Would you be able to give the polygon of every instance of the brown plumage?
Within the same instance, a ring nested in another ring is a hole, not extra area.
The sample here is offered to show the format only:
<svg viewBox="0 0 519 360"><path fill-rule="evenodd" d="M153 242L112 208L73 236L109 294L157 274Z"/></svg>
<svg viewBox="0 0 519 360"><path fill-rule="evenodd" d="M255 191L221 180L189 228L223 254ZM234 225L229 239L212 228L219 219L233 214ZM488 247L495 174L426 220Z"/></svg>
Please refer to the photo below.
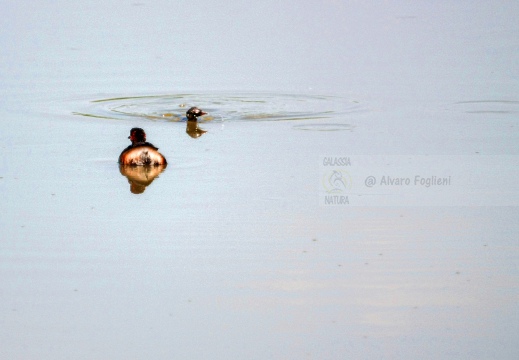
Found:
<svg viewBox="0 0 519 360"><path fill-rule="evenodd" d="M147 166L167 165L167 162L165 158L158 150L159 149L150 143L146 142L146 135L143 129L139 128L131 128L129 139L132 141L132 144L122 151L119 157L119 163L124 165Z"/></svg>

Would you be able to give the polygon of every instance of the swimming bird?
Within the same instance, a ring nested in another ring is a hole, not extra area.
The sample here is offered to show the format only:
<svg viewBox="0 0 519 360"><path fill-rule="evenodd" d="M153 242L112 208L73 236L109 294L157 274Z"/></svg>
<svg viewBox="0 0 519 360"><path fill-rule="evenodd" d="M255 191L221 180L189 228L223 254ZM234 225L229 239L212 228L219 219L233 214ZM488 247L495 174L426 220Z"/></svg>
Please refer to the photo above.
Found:
<svg viewBox="0 0 519 360"><path fill-rule="evenodd" d="M123 150L119 157L118 162L123 165L148 166L166 165L167 162L164 156L159 152L157 147L146 141L146 132L141 128L132 128L130 132L130 136L128 137L131 141L133 143Z"/></svg>
<svg viewBox="0 0 519 360"><path fill-rule="evenodd" d="M202 116L208 114L196 107L191 107L186 113L187 120L190 121L197 121L197 117Z"/></svg>

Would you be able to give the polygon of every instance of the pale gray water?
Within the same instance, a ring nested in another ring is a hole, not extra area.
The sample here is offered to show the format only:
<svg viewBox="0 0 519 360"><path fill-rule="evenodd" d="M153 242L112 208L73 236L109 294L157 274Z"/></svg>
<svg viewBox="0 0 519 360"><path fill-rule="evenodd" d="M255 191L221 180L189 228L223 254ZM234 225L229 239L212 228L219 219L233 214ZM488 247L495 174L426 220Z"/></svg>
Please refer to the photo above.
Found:
<svg viewBox="0 0 519 360"><path fill-rule="evenodd" d="M519 111L519 6L513 2L397 2L368 5L361 2L324 1L313 4L287 1L213 3L208 1L154 2L99 1L78 3L63 1L3 1L0 38L0 213L0 359L417 359L516 359L519 355L519 282L518 207L417 206L387 207L319 206L319 164L322 155L519 155L518 115ZM142 126L170 164L140 195L131 194L128 179L120 174L116 160L132 127ZM208 132L195 139L188 135L181 117L188 104L207 108L211 116L198 125Z"/></svg>

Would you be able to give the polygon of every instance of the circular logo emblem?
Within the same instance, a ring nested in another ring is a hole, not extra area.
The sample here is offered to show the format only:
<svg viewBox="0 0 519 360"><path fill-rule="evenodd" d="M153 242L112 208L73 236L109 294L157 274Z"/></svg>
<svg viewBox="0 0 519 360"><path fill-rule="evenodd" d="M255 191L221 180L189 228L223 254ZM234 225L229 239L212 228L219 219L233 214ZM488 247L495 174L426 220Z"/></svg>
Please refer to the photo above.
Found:
<svg viewBox="0 0 519 360"><path fill-rule="evenodd" d="M352 183L351 177L347 171L337 169L333 169L328 171L324 173L322 180L323 186L327 193L339 194L347 191L347 190L351 189Z"/></svg>

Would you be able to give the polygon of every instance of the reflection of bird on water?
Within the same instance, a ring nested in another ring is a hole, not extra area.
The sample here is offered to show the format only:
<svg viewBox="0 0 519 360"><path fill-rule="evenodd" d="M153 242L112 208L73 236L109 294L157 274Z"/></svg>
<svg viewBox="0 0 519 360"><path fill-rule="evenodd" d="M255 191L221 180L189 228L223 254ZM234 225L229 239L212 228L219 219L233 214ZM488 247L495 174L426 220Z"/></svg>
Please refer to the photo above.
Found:
<svg viewBox="0 0 519 360"><path fill-rule="evenodd" d="M163 155L158 152L158 148L150 143L146 142L146 134L142 128L131 128L130 135L128 138L131 140L132 144L125 149L124 149L119 158L119 163L125 165L149 166L166 165L167 162Z"/></svg>
<svg viewBox="0 0 519 360"><path fill-rule="evenodd" d="M186 113L187 120L186 129L186 133L193 138L197 138L203 135L203 134L207 132L207 131L202 129L198 127L197 117L202 116L208 114L196 107L191 107Z"/></svg>
<svg viewBox="0 0 519 360"><path fill-rule="evenodd" d="M333 186L333 190L337 190L338 191L347 189L345 180L341 172L334 170L333 171L329 178L329 183Z"/></svg>
<svg viewBox="0 0 519 360"><path fill-rule="evenodd" d="M153 181L166 167L166 165L148 166L139 166L125 165L121 164L119 168L122 175L126 176L130 185L130 191L135 194L140 194L144 192L147 186L149 186Z"/></svg>
<svg viewBox="0 0 519 360"><path fill-rule="evenodd" d="M193 138L197 138L201 136L207 132L207 131L202 129L198 127L198 122L196 121L187 121L186 128L186 133Z"/></svg>

